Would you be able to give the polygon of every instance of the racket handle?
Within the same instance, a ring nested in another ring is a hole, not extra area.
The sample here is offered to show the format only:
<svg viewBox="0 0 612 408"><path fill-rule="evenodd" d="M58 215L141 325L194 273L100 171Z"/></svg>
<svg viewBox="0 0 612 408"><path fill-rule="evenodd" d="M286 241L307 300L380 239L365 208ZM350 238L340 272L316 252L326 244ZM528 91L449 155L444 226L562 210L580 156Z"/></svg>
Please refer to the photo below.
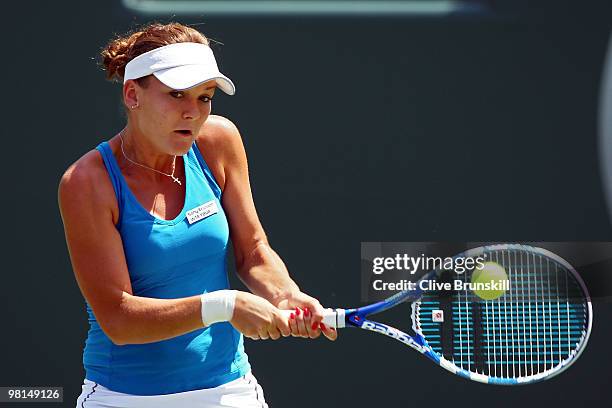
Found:
<svg viewBox="0 0 612 408"><path fill-rule="evenodd" d="M345 327L345 309L325 309L324 311L322 323L328 327L337 328L341 328ZM296 312L293 310L281 310L281 314L286 318L289 319L291 314Z"/></svg>

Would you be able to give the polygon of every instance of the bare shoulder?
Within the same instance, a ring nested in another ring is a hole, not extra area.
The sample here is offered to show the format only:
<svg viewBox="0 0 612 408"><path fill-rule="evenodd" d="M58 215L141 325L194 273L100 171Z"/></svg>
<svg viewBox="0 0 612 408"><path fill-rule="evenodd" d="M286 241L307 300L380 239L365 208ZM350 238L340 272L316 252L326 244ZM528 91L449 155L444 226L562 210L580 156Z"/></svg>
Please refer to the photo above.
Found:
<svg viewBox="0 0 612 408"><path fill-rule="evenodd" d="M196 139L196 142L206 162L213 173L220 187L224 192L227 179L238 171L246 171L247 164L245 151L240 133L236 125L230 120L224 117L216 115L210 115L203 126L200 133Z"/></svg>
<svg viewBox="0 0 612 408"><path fill-rule="evenodd" d="M210 115L204 124L200 133L197 139L198 147L213 149L217 151L224 151L237 144L242 145L242 141L240 133L236 125L230 119L217 115Z"/></svg>
<svg viewBox="0 0 612 408"><path fill-rule="evenodd" d="M113 221L116 221L115 215L118 213L116 200L113 188L101 155L95 150L91 150L85 154L70 166L68 168L61 177L58 190L58 197L60 208L63 214L70 211L78 211L79 207L88 206L95 206L97 210L106 209L113 215Z"/></svg>

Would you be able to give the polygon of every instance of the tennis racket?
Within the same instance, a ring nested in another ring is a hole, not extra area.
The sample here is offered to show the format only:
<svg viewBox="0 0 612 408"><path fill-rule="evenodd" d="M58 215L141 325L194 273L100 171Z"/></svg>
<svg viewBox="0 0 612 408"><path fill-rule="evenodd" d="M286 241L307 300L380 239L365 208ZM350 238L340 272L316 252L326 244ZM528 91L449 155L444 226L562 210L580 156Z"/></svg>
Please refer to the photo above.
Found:
<svg viewBox="0 0 612 408"><path fill-rule="evenodd" d="M354 327L382 334L406 344L449 371L467 379L489 384L512 385L532 383L551 378L565 370L580 356L586 345L592 328L592 305L584 282L569 263L547 250L518 244L507 244L479 247L455 256L453 259L482 256L487 261L496 262L506 270L511 287L499 299L483 300L470 290L428 291L419 289L403 291L380 302L354 309L327 309L323 321L325 325L336 328ZM412 302L412 334L408 334L389 325L372 320L368 317L406 302ZM469 283L473 270L460 274L450 271L429 271L420 280L442 281L450 277Z"/></svg>

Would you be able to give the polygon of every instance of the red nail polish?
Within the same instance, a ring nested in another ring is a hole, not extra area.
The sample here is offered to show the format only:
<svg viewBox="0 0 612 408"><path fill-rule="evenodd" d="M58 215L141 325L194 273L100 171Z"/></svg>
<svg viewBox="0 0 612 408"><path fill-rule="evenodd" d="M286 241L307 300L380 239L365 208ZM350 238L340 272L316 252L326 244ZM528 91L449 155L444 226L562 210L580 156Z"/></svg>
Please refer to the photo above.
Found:
<svg viewBox="0 0 612 408"><path fill-rule="evenodd" d="M310 312L308 308L304 308L304 314L306 317L310 316Z"/></svg>
<svg viewBox="0 0 612 408"><path fill-rule="evenodd" d="M327 331L327 327L322 323L320 323L320 328L325 331Z"/></svg>
<svg viewBox="0 0 612 408"><path fill-rule="evenodd" d="M313 323L311 327L313 329L311 330L316 330L318 325L317 323Z"/></svg>
<svg viewBox="0 0 612 408"><path fill-rule="evenodd" d="M295 308L296 316L299 316L300 314L300 309L297 307Z"/></svg>
<svg viewBox="0 0 612 408"><path fill-rule="evenodd" d="M293 319L291 320L295 319L295 316L292 312L290 315L290 319Z"/></svg>

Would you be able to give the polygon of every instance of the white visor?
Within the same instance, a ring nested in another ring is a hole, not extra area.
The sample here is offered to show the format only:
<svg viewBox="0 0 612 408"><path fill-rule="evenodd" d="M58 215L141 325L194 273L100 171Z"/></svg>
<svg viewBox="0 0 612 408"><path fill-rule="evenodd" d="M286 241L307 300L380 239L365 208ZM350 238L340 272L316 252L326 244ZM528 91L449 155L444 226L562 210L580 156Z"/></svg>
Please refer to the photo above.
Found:
<svg viewBox="0 0 612 408"><path fill-rule="evenodd" d="M178 90L188 89L210 80L215 80L218 88L229 95L235 95L235 87L232 81L220 72L212 51L209 46L201 43L184 42L167 45L142 54L133 59L125 66L124 83L128 80L141 78L151 74L168 87Z"/></svg>

